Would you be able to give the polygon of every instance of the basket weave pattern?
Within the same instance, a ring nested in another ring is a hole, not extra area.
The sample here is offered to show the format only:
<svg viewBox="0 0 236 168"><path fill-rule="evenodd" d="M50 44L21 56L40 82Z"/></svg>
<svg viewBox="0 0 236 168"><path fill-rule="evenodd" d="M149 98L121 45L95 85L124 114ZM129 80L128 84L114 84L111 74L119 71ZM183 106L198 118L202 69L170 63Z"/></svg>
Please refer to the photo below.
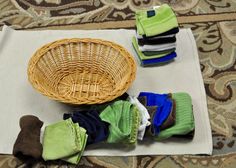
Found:
<svg viewBox="0 0 236 168"><path fill-rule="evenodd" d="M28 68L28 77L30 82L36 90L52 99L71 104L98 104L110 101L123 94L129 87L135 78L136 72L136 64L133 58L126 49L119 45L112 42L98 39L81 38L74 38L72 39L65 39L56 41L48 44L37 50L30 60Z"/></svg>

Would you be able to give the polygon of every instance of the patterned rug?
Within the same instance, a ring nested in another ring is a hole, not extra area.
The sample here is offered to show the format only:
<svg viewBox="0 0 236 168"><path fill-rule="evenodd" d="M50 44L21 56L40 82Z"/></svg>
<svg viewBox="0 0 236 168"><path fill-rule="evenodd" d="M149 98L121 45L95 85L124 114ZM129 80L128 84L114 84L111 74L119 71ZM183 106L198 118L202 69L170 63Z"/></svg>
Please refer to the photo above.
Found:
<svg viewBox="0 0 236 168"><path fill-rule="evenodd" d="M197 44L199 53L201 68L207 94L207 99L214 144L213 156L191 156L187 155L169 156L145 156L123 157L83 157L78 167L107 167L111 168L138 167L201 167L222 167L226 168L235 167L236 161L236 60L236 0L136 0L34 0L0 0L0 27L5 24L17 29L84 29L119 28L134 28L134 11L163 3L169 3L177 13L179 23L185 28L190 27L194 34ZM0 167L65 167L68 165L63 162L33 162L23 163L17 159L10 155L0 155ZM69 164L68 167L76 167Z"/></svg>

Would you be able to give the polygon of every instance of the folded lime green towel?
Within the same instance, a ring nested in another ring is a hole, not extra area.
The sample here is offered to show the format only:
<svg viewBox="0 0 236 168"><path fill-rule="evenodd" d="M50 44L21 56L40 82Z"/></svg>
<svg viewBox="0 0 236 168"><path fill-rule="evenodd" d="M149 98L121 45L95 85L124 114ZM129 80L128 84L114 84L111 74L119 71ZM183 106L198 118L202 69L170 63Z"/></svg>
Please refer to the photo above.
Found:
<svg viewBox="0 0 236 168"><path fill-rule="evenodd" d="M137 29L139 35L145 35L148 37L157 35L165 32L174 28L178 27L178 22L174 12L173 11L169 5L165 4L164 4L159 7L160 8L154 9L155 13L155 15L150 17L148 17L147 12L146 10L138 11L137 11L135 15L136 19L136 23Z"/></svg>
<svg viewBox="0 0 236 168"><path fill-rule="evenodd" d="M141 118L140 113L136 105L132 105L131 109L132 117L132 125L131 132L130 136L128 140L128 143L133 144L135 144L137 142L138 130L141 122Z"/></svg>
<svg viewBox="0 0 236 168"><path fill-rule="evenodd" d="M136 107L133 107L131 103L127 101L123 101L122 100L114 102L112 105L109 106L101 112L100 116L102 120L107 122L110 123L109 130L109 135L107 141L109 143L120 143L118 142L127 143L135 143L137 138L137 133L139 125L140 119L139 112Z"/></svg>
<svg viewBox="0 0 236 168"><path fill-rule="evenodd" d="M195 126L194 121L194 117L192 107L192 101L190 95L186 93L180 92L181 93L176 93L172 94L172 98L176 101L176 118L175 125L160 132L160 133L155 139L159 141L160 140L166 139L174 135L185 135L194 130Z"/></svg>
<svg viewBox="0 0 236 168"><path fill-rule="evenodd" d="M62 159L71 163L76 164L78 163L83 152L86 142L87 137L86 132L87 131L82 128L78 126L80 125L73 123L71 119L66 119L68 120L61 121L57 123L50 125L45 128L43 140L43 152L42 156L44 160L53 160Z"/></svg>
<svg viewBox="0 0 236 168"><path fill-rule="evenodd" d="M155 55L151 56L146 56L139 50L137 41L136 37L134 37L132 38L132 42L134 49L135 49L138 56L139 56L140 60L147 60L155 58L160 58L167 55L171 53L172 52L168 52Z"/></svg>
<svg viewBox="0 0 236 168"><path fill-rule="evenodd" d="M86 133L86 130L84 128L80 127L80 131L83 133L80 133L81 137L82 147L81 151L73 155L62 159L63 160L73 164L78 164L80 160L84 150L85 149L88 136Z"/></svg>

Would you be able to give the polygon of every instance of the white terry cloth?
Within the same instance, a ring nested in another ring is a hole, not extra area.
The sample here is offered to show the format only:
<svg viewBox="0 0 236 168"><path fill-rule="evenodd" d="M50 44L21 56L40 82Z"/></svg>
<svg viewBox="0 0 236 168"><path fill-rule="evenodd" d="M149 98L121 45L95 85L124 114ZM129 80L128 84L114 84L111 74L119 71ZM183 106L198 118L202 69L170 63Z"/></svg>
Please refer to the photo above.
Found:
<svg viewBox="0 0 236 168"><path fill-rule="evenodd" d="M0 34L0 110L1 114L0 121L0 153L11 154L14 143L20 130L19 123L19 119L24 115L34 115L44 122L45 126L59 121L63 119L63 113L71 111L70 106L51 100L47 97L40 94L32 87L27 78L27 70L28 62L30 58L38 48L50 42L64 38L98 38L115 42L126 48L135 58L137 63L139 61L133 48L131 38L136 35L134 30L53 30L31 31L15 31L5 26ZM129 95L138 96L141 91L146 92L164 93L177 92L186 92L190 94L192 98L193 107L195 122L195 135L193 140L186 140L171 138L162 142L156 142L153 140L147 140L139 141L135 148L126 146L122 148L120 144L115 145L111 145L100 143L88 146L85 150L84 155L95 156L121 156L144 155L158 155L195 154L212 154L212 139L207 107L205 90L201 72L195 40L190 29L181 29L177 36L177 46L176 50L178 57L172 63L161 66L144 68L137 65L137 70L136 79L127 92Z"/></svg>
<svg viewBox="0 0 236 168"><path fill-rule="evenodd" d="M139 112L140 112L141 121L138 131L138 138L139 140L143 140L144 135L146 130L146 127L150 125L151 124L149 120L150 118L150 116L147 110L139 101L136 97L129 96L129 99L130 103L136 105L136 108L137 106Z"/></svg>
<svg viewBox="0 0 236 168"><path fill-rule="evenodd" d="M139 45L139 50L143 52L146 51L161 51L168 50L176 48L176 42L172 43L161 44L151 45L146 45L146 44L142 46Z"/></svg>
<svg viewBox="0 0 236 168"><path fill-rule="evenodd" d="M176 34L169 34L171 35L160 36L152 37L149 39L153 40L167 38L172 38L176 36ZM140 35L136 32L136 38L139 39L143 39L143 37L144 36Z"/></svg>

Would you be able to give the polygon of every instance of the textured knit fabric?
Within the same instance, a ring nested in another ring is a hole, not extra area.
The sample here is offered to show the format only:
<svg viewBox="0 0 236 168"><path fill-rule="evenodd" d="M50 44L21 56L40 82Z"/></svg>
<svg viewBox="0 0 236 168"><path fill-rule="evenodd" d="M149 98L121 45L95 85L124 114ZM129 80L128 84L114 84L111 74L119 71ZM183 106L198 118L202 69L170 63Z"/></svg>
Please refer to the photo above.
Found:
<svg viewBox="0 0 236 168"><path fill-rule="evenodd" d="M88 132L86 132L88 136L87 145L88 145L100 142L106 140L108 136L109 132L109 124L101 120L97 111L93 110L91 111L87 111L75 112L71 114L64 114L63 118L64 120L70 118L71 118L74 123L78 123L80 127L82 127Z"/></svg>
<svg viewBox="0 0 236 168"><path fill-rule="evenodd" d="M73 164L78 164L80 160L84 150L86 146L86 143L88 136L86 133L86 130L81 127L80 128L80 132L82 132L81 135L81 139L82 147L81 152L75 154L71 156L63 158L62 160L66 161Z"/></svg>
<svg viewBox="0 0 236 168"><path fill-rule="evenodd" d="M139 35L154 36L165 32L174 28L178 27L178 24L177 19L173 11L169 5L165 4L159 7L160 8L155 9L155 15L151 17L148 17L147 12L148 11L137 11L135 16L136 18L136 22L137 30Z"/></svg>
<svg viewBox="0 0 236 168"><path fill-rule="evenodd" d="M175 43L176 41L176 37L170 37L166 38L154 39L136 39L138 40L138 44L139 46L148 45L156 45L160 44L158 45L164 44Z"/></svg>
<svg viewBox="0 0 236 168"><path fill-rule="evenodd" d="M86 144L87 135L86 134L86 130L82 128L77 124L73 123L71 119L66 119L68 120L61 121L57 123L50 125L45 128L43 140L43 155L42 155L44 160L51 160L62 159L74 164L78 163L83 152L84 147Z"/></svg>
<svg viewBox="0 0 236 168"><path fill-rule="evenodd" d="M155 55L157 55L169 53L175 52L176 48L173 49L172 49L161 51L146 51L142 52L145 57L147 57L151 56L151 57Z"/></svg>
<svg viewBox="0 0 236 168"><path fill-rule="evenodd" d="M134 36L132 39L132 43L135 50L141 60L147 60L159 58L163 57L169 54L171 53L169 52L165 52L161 54L151 56L147 56L142 53L139 49L137 42L137 40Z"/></svg>
<svg viewBox="0 0 236 168"><path fill-rule="evenodd" d="M128 142L126 143L131 144L136 144L138 135L138 131L140 127L141 117L140 118L140 113L136 105L132 105L131 109L130 110L131 114L132 112L132 122L131 133L128 139Z"/></svg>
<svg viewBox="0 0 236 168"><path fill-rule="evenodd" d="M109 135L107 141L109 143L118 143L120 142L127 143L128 140L131 133L132 127L132 119L133 115L130 111L131 107L132 104L130 102L121 100L115 102L111 105L106 108L105 109L105 110L101 112L100 117L103 121L107 122L110 124L109 129Z"/></svg>
<svg viewBox="0 0 236 168"><path fill-rule="evenodd" d="M176 120L175 125L171 127L160 132L160 134L154 139L159 140L161 140L166 139L174 135L185 135L189 133L194 130L195 127L194 122L194 118L192 108L192 101L190 95L186 93L182 93L174 93L172 96L173 98L176 102Z"/></svg>
<svg viewBox="0 0 236 168"><path fill-rule="evenodd" d="M137 31L136 34L138 35L136 35L138 39L153 39L158 38L156 39L161 38L172 37L176 35L179 31L179 28L177 27L175 28L174 28L170 30L160 34L154 36L150 36L148 37L145 35L139 35Z"/></svg>
<svg viewBox="0 0 236 168"><path fill-rule="evenodd" d="M130 96L129 99L130 103L134 104L134 106L135 104L139 112L141 123L140 121L140 125L138 129L138 138L139 140L143 140L144 134L145 136L146 127L150 125L151 124L149 120L150 120L150 116L147 110L144 106L145 105L142 105L136 97L134 97Z"/></svg>
<svg viewBox="0 0 236 168"><path fill-rule="evenodd" d="M20 158L24 159L31 158L37 159L41 158L42 152L42 145L40 142L40 131L43 124L44 123L37 118L37 117L31 115L27 115L22 117L21 116L19 124L21 129L20 133L18 135L13 148L13 155Z"/></svg>
<svg viewBox="0 0 236 168"><path fill-rule="evenodd" d="M148 51L163 51L172 49L176 48L176 44L175 42L173 43L160 44L154 45L146 45L146 44L142 46L138 46L138 47L141 52Z"/></svg>

